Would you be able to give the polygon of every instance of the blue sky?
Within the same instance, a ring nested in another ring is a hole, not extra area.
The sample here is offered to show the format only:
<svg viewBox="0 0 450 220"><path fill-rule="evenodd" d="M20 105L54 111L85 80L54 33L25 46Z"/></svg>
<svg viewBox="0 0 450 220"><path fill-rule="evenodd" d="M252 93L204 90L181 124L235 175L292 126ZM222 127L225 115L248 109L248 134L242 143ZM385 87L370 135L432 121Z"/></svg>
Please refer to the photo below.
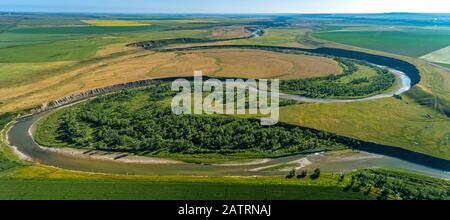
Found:
<svg viewBox="0 0 450 220"><path fill-rule="evenodd" d="M155 13L367 13L390 12L419 12L442 13L450 13L450 0L66 0L62 1L52 0L0 0L0 11L19 11L62 12L90 12Z"/></svg>

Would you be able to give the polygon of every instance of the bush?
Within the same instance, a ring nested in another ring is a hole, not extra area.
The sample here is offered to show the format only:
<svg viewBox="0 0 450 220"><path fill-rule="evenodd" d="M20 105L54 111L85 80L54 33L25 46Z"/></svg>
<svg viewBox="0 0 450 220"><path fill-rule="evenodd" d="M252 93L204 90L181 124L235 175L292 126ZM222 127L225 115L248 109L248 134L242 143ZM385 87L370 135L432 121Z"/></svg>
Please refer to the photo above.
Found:
<svg viewBox="0 0 450 220"><path fill-rule="evenodd" d="M306 171L308 170L301 170L299 175L296 176L298 177L296 178L301 179L306 177L308 172Z"/></svg>
<svg viewBox="0 0 450 220"><path fill-rule="evenodd" d="M290 178L289 179L294 177L296 175L296 171L293 167L293 169L291 169L286 177L286 178Z"/></svg>
<svg viewBox="0 0 450 220"><path fill-rule="evenodd" d="M320 176L320 172L321 172L319 168L318 168L314 170L312 175L309 177L314 180L315 179L319 178Z"/></svg>

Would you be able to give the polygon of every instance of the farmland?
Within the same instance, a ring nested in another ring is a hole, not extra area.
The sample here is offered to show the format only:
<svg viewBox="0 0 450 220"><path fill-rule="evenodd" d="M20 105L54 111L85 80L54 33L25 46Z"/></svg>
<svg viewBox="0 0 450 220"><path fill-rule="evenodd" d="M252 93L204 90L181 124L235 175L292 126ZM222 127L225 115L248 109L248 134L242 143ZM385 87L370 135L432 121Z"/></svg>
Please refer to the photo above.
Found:
<svg viewBox="0 0 450 220"><path fill-rule="evenodd" d="M446 47L450 44L450 36L448 31L441 31L421 29L405 29L407 30L390 31L386 30L380 31L340 31L320 32L315 34L314 36L319 38L353 46L375 50L383 51L391 53L414 57L420 57L433 51Z"/></svg>
<svg viewBox="0 0 450 220"><path fill-rule="evenodd" d="M81 20L82 22L95 26L103 26L107 27L112 26L123 26L127 27L134 26L148 26L151 24L147 24L135 21L114 20Z"/></svg>

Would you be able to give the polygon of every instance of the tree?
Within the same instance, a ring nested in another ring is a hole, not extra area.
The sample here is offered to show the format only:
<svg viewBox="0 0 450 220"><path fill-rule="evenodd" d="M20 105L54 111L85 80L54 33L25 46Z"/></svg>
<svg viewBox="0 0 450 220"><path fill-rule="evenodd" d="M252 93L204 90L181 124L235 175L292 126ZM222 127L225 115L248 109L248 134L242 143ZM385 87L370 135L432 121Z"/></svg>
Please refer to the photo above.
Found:
<svg viewBox="0 0 450 220"><path fill-rule="evenodd" d="M307 175L307 170L301 170L300 174L298 175L297 176L298 179L301 179L306 177Z"/></svg>
<svg viewBox="0 0 450 220"><path fill-rule="evenodd" d="M316 168L313 172L313 173L310 177L312 178L310 179L314 179L312 180L319 178L320 174L320 172L321 172L319 168Z"/></svg>
<svg viewBox="0 0 450 220"><path fill-rule="evenodd" d="M289 179L294 177L296 175L296 171L293 167L289 172L287 176L285 177L288 178L289 178Z"/></svg>

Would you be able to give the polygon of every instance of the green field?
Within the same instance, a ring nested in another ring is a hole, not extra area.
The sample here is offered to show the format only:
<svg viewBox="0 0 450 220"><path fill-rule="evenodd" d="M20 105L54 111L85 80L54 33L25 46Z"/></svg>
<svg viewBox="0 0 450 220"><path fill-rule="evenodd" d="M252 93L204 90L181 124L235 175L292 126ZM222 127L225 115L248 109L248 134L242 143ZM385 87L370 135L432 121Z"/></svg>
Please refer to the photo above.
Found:
<svg viewBox="0 0 450 220"><path fill-rule="evenodd" d="M51 27L29 28L19 28L9 31L9 33L22 34L70 34L74 35L76 34L80 35L103 34L118 33L133 32L137 32L158 30L165 29L160 26L135 26L131 25L129 26L86 26L64 27Z"/></svg>
<svg viewBox="0 0 450 220"><path fill-rule="evenodd" d="M313 34L315 37L343 44L351 45L353 46L403 55L414 57L419 57L439 49L446 47L450 45L450 33L447 31L441 31L421 29L407 29L399 31L339 31L321 32Z"/></svg>
<svg viewBox="0 0 450 220"><path fill-rule="evenodd" d="M217 183L189 183L126 181L77 181L73 180L67 181L25 180L4 180L0 179L0 199L47 199L74 199L78 200L91 199L95 200L112 199L129 199L138 200L142 199L146 200L150 199L177 200L280 200L292 200L329 199L338 200L373 199L373 196L355 192L344 192L341 187L329 186L303 186L271 184L249 184Z"/></svg>
<svg viewBox="0 0 450 220"><path fill-rule="evenodd" d="M49 43L19 46L9 47L0 49L0 63L12 63L29 62L27 63L40 62L65 61L76 61L93 56L100 46L118 42L114 39L74 39L76 40L62 41L58 41Z"/></svg>
<svg viewBox="0 0 450 220"><path fill-rule="evenodd" d="M376 169L361 170L344 175L333 173L323 173L316 179L311 178L310 175L301 178L269 177L186 177L179 176L173 177L151 177L91 174L67 171L41 166L29 166L2 172L0 172L0 199L75 199L79 200L88 199L100 200L105 199L136 199L198 200L212 199L223 200L344 200L371 200L375 199L386 200L429 200L450 199L449 191L450 181L433 178L396 170Z"/></svg>
<svg viewBox="0 0 450 220"><path fill-rule="evenodd" d="M280 112L280 120L291 123L337 133L337 134L387 145L394 146L430 155L441 158L450 159L450 131L447 129L450 125L450 120L445 116L431 108L426 107L418 104L412 99L405 95L402 100L391 98L364 102L344 103L308 104L295 105L283 107Z"/></svg>

